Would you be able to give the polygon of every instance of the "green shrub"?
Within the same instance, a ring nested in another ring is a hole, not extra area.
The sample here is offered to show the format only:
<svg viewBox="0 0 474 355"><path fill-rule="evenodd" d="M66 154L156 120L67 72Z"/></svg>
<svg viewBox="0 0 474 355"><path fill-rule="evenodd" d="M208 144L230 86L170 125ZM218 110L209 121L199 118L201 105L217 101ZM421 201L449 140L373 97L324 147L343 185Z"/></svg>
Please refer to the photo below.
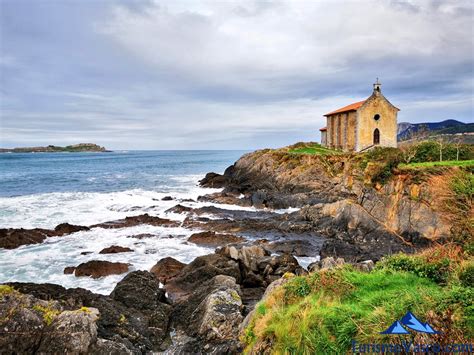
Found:
<svg viewBox="0 0 474 355"><path fill-rule="evenodd" d="M459 274L458 276L462 286L469 287L474 287L474 263L470 264L469 264L461 269Z"/></svg>
<svg viewBox="0 0 474 355"><path fill-rule="evenodd" d="M439 261L433 262L427 262L420 257L416 256L409 256L405 254L399 254L386 258L377 268L385 268L396 271L404 271L412 273L420 277L427 278L439 284L443 284L447 283L450 273L450 261L448 258L444 258Z"/></svg>

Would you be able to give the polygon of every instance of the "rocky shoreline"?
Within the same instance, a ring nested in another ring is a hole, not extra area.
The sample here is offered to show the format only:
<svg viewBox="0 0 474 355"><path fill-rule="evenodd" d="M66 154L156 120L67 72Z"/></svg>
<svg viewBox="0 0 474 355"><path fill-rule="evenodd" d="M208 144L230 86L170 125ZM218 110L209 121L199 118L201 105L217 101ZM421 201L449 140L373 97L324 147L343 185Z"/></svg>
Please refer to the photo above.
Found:
<svg viewBox="0 0 474 355"><path fill-rule="evenodd" d="M193 208L177 204L167 212L181 214L185 218L180 222L146 214L89 226L59 225L54 230L40 229L0 229L0 247L13 249L23 245L42 243L47 237L60 237L95 228L121 228L143 224L201 230L189 237L188 242L215 248L215 253L198 257L188 265L171 258L160 259L149 271L132 271L118 283L110 295L99 295L80 288L68 289L52 284L10 283L0 289L0 329L8 329L0 333L0 347L8 352L54 352L61 348L73 353L138 353L161 352L166 354L187 353L239 353L242 349L239 337L256 303L272 288L285 282L286 275L300 275L309 272L298 263L298 257L321 257L320 261L307 266L309 271L337 267L349 261L361 271L370 271L375 263L385 255L401 252L413 253L431 245L433 236L442 239L450 229L435 209L422 198L430 191L430 184L414 182L400 175L384 186L368 186L354 162L337 157L324 158L303 156L296 158L266 150L245 155L222 175L210 173L199 183L204 187L223 188L222 192L199 197L199 201L214 202L213 206ZM94 260L84 264L70 266L64 271L77 277L87 276L98 277L127 272L128 264ZM112 244L99 253L122 253L124 262L131 249ZM256 211L220 209L219 204L256 207Z"/></svg>

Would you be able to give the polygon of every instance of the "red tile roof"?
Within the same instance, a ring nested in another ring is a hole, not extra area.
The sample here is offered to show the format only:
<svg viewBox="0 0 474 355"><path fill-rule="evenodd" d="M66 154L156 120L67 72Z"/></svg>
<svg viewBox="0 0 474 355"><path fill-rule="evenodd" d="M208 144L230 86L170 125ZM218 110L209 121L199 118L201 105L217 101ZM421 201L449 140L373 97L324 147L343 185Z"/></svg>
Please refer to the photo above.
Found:
<svg viewBox="0 0 474 355"><path fill-rule="evenodd" d="M367 100L362 100L364 101L357 102L338 109L329 113L328 113L323 116L329 116L337 113L341 113L350 111L354 111L361 107L365 102Z"/></svg>
<svg viewBox="0 0 474 355"><path fill-rule="evenodd" d="M327 127L323 127L323 128L318 129L321 131L327 131Z"/></svg>

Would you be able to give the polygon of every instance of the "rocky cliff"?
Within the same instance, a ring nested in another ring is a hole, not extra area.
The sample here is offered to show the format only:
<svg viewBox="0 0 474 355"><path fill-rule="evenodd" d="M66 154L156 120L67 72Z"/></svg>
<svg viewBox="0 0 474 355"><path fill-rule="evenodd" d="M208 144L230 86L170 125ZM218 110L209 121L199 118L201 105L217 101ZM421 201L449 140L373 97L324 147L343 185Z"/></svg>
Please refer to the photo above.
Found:
<svg viewBox="0 0 474 355"><path fill-rule="evenodd" d="M224 199L228 201L235 199L234 203L279 209L293 207L300 207L299 215L312 224L314 229L328 238L321 251L321 256L333 255L353 259L377 259L383 255L399 251L414 251L427 246L434 242L450 238L453 220L446 211L439 195L441 186L449 191L449 181L458 168L449 168L423 172L396 170L387 173L382 182L377 179L383 175L386 163L381 159L368 160L365 155L306 155L292 154L284 149L279 150L263 150L245 155L232 166L227 169L223 176L217 175L209 175L201 182L205 186L224 186L223 193L212 197L218 201Z"/></svg>

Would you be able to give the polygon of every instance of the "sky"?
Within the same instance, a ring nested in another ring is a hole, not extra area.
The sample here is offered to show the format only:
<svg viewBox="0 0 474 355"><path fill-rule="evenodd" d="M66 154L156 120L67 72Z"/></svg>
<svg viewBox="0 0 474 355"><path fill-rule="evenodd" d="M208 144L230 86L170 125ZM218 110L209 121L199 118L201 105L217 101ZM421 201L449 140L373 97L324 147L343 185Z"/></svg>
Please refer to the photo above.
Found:
<svg viewBox="0 0 474 355"><path fill-rule="evenodd" d="M283 0L279 1L101 0L0 0L0 147L74 144L81 142L93 142L111 149L251 149L282 146L301 141L319 141L319 128L325 126L325 113L370 96L375 78L379 78L384 96L400 109L398 121L412 123L450 119L474 123L474 3L470 1L395 0L365 1L311 1Z"/></svg>

